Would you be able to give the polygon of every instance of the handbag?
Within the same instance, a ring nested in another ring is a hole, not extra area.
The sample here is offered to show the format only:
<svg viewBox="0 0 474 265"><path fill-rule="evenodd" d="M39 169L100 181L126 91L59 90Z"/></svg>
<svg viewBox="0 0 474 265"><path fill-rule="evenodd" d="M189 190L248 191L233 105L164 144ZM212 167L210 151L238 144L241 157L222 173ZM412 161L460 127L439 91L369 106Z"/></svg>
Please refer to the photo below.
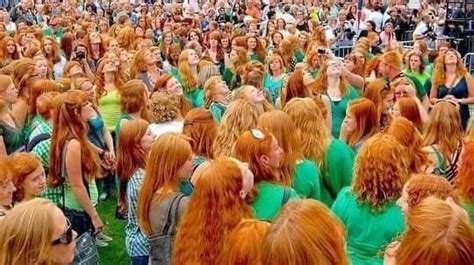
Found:
<svg viewBox="0 0 474 265"><path fill-rule="evenodd" d="M166 222L161 232L150 236L148 240L150 247L150 259L152 265L166 265L171 264L172 251L176 232L177 216L178 214L179 204L181 200L185 195L181 193L177 193L174 197L169 204L168 207Z"/></svg>
<svg viewBox="0 0 474 265"><path fill-rule="evenodd" d="M76 239L76 244L75 255L73 263L75 265L95 265L99 264L99 257L98 252L93 235L89 232L85 232L80 236Z"/></svg>

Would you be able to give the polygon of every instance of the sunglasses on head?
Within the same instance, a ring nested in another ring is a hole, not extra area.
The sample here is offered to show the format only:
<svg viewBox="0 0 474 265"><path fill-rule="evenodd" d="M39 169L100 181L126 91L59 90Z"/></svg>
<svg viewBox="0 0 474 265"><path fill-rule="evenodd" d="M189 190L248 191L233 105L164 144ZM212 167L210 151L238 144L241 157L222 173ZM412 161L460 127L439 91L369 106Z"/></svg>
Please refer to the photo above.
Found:
<svg viewBox="0 0 474 265"><path fill-rule="evenodd" d="M258 140L261 141L265 139L265 135L263 131L259 129L251 129L250 131L253 137Z"/></svg>
<svg viewBox="0 0 474 265"><path fill-rule="evenodd" d="M73 239L73 230L70 223L69 219L66 219L67 223L68 226L66 231L57 239L51 242L51 245L55 246L60 244L67 245L71 243Z"/></svg>

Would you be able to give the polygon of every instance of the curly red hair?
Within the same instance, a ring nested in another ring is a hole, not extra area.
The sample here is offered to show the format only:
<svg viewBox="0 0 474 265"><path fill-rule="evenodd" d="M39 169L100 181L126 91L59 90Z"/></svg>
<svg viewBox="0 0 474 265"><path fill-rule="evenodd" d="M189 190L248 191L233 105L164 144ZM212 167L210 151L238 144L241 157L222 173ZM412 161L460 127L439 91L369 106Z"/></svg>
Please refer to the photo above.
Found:
<svg viewBox="0 0 474 265"><path fill-rule="evenodd" d="M434 196L440 199L444 200L450 197L454 198L454 189L446 179L442 177L434 175L422 174L414 174L409 180L406 184L406 190L408 197L407 203L410 209L412 209L420 203L424 199L430 196Z"/></svg>
<svg viewBox="0 0 474 265"><path fill-rule="evenodd" d="M399 198L401 194L403 185L407 179L408 172L406 159L399 156L407 151L393 136L386 134L377 134L368 140L360 150L355 162L354 177L352 189L358 200L368 204L371 208L378 209L382 207L388 202L393 201Z"/></svg>

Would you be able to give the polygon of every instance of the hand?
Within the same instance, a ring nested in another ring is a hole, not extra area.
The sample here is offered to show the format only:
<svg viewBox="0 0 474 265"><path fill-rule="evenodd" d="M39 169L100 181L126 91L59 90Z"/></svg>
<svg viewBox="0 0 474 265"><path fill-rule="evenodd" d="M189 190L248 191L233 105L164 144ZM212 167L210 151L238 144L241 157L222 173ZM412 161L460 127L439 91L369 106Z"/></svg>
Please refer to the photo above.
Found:
<svg viewBox="0 0 474 265"><path fill-rule="evenodd" d="M96 214L95 216L91 217L91 219L94 229L94 234L98 234L99 233L103 230L104 225L102 221L99 216L99 215Z"/></svg>
<svg viewBox="0 0 474 265"><path fill-rule="evenodd" d="M104 158L108 163L112 165L115 164L115 156L114 152L108 151L107 150L104 154Z"/></svg>

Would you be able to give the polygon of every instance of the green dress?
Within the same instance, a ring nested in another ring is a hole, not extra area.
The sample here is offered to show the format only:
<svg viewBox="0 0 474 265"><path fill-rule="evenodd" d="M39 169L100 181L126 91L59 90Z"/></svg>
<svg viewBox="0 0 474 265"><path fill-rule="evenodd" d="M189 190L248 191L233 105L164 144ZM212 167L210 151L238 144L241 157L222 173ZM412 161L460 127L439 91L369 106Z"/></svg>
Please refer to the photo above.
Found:
<svg viewBox="0 0 474 265"><path fill-rule="evenodd" d="M0 122L0 135L3 139L3 142L6 149L7 155L9 155L15 152L16 151L20 151L24 145L23 133L20 129L13 127L6 123L2 122Z"/></svg>
<svg viewBox="0 0 474 265"><path fill-rule="evenodd" d="M279 184L265 181L262 181L255 185L257 192L257 197L252 201L251 206L254 211L254 218L261 220L272 221L280 211L283 205L283 200L285 189L289 190L290 194L289 199L298 199L299 197L295 190L291 188L283 186Z"/></svg>
<svg viewBox="0 0 474 265"><path fill-rule="evenodd" d="M297 193L300 197L305 198L310 198L318 200L322 199L321 198L321 186L320 171L317 165L313 161L307 160L303 160L297 162L292 179L292 187Z"/></svg>
<svg viewBox="0 0 474 265"><path fill-rule="evenodd" d="M339 138L341 129L342 123L346 115L346 110L350 101L359 98L359 94L355 88L349 85L346 94L338 101L334 100L329 97L331 106L332 124L332 128L331 133L335 138Z"/></svg>
<svg viewBox="0 0 474 265"><path fill-rule="evenodd" d="M355 153L348 145L341 141L336 139L332 139L326 152L325 157L325 163L321 169L321 201L329 207L330 207L340 191L343 187L350 186L352 182L353 168L355 157Z"/></svg>
<svg viewBox="0 0 474 265"><path fill-rule="evenodd" d="M345 226L347 231L347 253L351 260L353 265L383 265L383 254L386 246L395 240L403 233L405 225L401 209L396 205L395 201L387 202L380 211L376 211L366 203L359 202L349 186L342 189L332 207L332 210L339 218Z"/></svg>

